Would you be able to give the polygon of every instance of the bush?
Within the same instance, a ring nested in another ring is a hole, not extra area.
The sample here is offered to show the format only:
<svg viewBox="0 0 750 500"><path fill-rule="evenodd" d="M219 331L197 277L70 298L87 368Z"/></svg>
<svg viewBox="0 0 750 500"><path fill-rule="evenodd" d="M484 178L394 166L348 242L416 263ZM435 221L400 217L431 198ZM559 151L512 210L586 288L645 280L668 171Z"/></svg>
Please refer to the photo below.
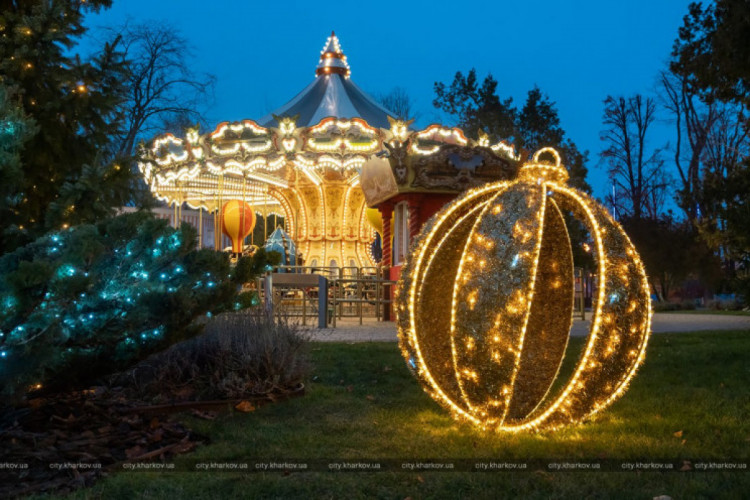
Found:
<svg viewBox="0 0 750 500"><path fill-rule="evenodd" d="M712 310L731 311L735 311L742 310L745 306L744 302L733 297L729 299L721 298L712 300L707 303L707 308Z"/></svg>
<svg viewBox="0 0 750 500"><path fill-rule="evenodd" d="M691 300L687 299L682 301L679 305L679 309L682 310L694 310L696 309L696 305L694 300Z"/></svg>
<svg viewBox="0 0 750 500"><path fill-rule="evenodd" d="M0 392L17 400L30 386L40 384L51 391L89 384L98 377L128 367L152 354L201 332L203 325L194 319L206 314L241 308L251 302L251 298L237 295L238 286L255 266L240 262L242 272L234 273L226 254L209 250L195 250L196 232L189 224L176 229L147 213L140 212L106 219L95 225L83 225L64 231L50 233L0 258Z"/></svg>
<svg viewBox="0 0 750 500"><path fill-rule="evenodd" d="M210 400L215 399L237 399L284 392L297 388L308 376L311 368L308 356L308 337L297 328L280 318L276 320L266 318L263 314L248 310L236 313L223 314L209 321L202 335L179 344L140 363L131 370L114 378L112 383L126 386L134 391L134 396L154 402L178 399Z"/></svg>
<svg viewBox="0 0 750 500"><path fill-rule="evenodd" d="M680 309L680 305L679 304L667 301L660 301L652 303L652 310L655 312L663 312L676 311Z"/></svg>

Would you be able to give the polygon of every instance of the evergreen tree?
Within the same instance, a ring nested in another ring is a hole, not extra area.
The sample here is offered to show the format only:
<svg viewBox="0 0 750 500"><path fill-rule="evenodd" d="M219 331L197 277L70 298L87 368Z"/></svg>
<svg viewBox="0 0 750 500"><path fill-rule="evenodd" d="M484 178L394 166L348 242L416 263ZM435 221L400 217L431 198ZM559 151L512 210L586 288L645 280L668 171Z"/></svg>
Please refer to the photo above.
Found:
<svg viewBox="0 0 750 500"><path fill-rule="evenodd" d="M562 143L564 132L560 126L560 120L554 102L536 86L527 93L527 99L516 120L517 137L516 146L532 152L544 147L557 147Z"/></svg>
<svg viewBox="0 0 750 500"><path fill-rule="evenodd" d="M436 97L433 101L434 106L458 118L458 126L467 131L485 130L493 141L512 139L516 136L515 125L516 111L511 98L501 101L497 94L498 82L489 74L480 85L476 75L476 71L473 67L465 77L460 71L456 73L450 87L441 82L435 82L434 89Z"/></svg>
<svg viewBox="0 0 750 500"><path fill-rule="evenodd" d="M520 111L513 104L512 97L501 100L497 93L498 82L489 74L480 85L473 67L465 76L459 71L449 87L440 81L434 84L435 93L434 106L456 117L458 126L467 131L476 131L480 129L486 132L492 141L505 140L514 144L518 149L530 154L543 147L552 146L560 152L563 162L569 171L571 185L590 193L592 188L586 183L588 152L580 152L572 140L565 137L565 132L560 125L559 115L554 102L536 86L528 92L526 101Z"/></svg>
<svg viewBox="0 0 750 500"><path fill-rule="evenodd" d="M702 172L692 172L696 177L691 195L683 200L683 205L692 204L701 208L695 215L696 223L705 239L723 258L726 277L734 290L743 292L747 298L750 294L750 171L747 136L750 125L747 111L750 106L750 3L745 0L717 0L711 4L691 3L674 45L670 70L684 81L690 92L696 93L707 105L719 102L730 104L731 119L726 122L724 113L718 114L719 121L708 134L707 157Z"/></svg>
<svg viewBox="0 0 750 500"><path fill-rule="evenodd" d="M588 151L580 152L573 141L565 136L565 132L560 125L560 120L555 103L536 86L527 93L527 99L516 120L516 136L517 146L531 152L547 147L554 147L561 155L563 163L569 171L570 179L569 184L590 194L592 189L586 180L587 173Z"/></svg>
<svg viewBox="0 0 750 500"><path fill-rule="evenodd" d="M20 154L27 140L37 132L34 122L25 115L15 101L16 96L0 82L0 180L0 220L10 220L14 215L14 211L22 201L22 197L18 194L20 190L20 185L23 178L23 171L20 158Z"/></svg>
<svg viewBox="0 0 750 500"><path fill-rule="evenodd" d="M14 89L20 113L33 121L37 127L18 152L23 175L16 182L17 205L3 197L0 211L8 216L0 219L0 244L3 251L8 251L37 237L50 229L96 220L122 204L127 197L127 186L133 174L129 169L120 167L106 149L117 130L121 106L125 96L126 63L114 44L106 44L101 53L86 62L71 54L79 37L85 32L82 22L85 13L110 6L111 0L72 1L68 0L19 0L0 2L0 85Z"/></svg>
<svg viewBox="0 0 750 500"><path fill-rule="evenodd" d="M0 392L17 397L36 384L53 389L91 383L98 376L125 368L151 354L200 333L203 323L195 318L228 310L241 309L258 303L256 294L237 294L237 288L280 260L278 254L261 252L252 258L241 258L235 267L230 267L228 254L205 249L195 251L196 233L193 227L185 224L178 231L143 211L106 219L94 225L84 224L64 231L52 232L0 258Z"/></svg>

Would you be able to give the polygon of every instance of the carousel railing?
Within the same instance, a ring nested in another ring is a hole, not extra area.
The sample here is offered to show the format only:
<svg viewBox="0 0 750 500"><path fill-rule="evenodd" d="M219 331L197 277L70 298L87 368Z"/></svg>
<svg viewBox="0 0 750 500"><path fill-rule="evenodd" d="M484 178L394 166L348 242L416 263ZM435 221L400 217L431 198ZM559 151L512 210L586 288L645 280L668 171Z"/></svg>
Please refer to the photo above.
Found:
<svg viewBox="0 0 750 500"><path fill-rule="evenodd" d="M330 325L335 328L338 320L347 317L359 318L359 323L363 324L364 318L374 318L380 322L385 316L386 308L390 307L391 288L397 282L383 278L385 274L381 268L373 267L278 266L257 281L256 288L261 291L266 308L270 311L281 311L289 317L301 318L302 324L306 326L308 317L317 315L319 328ZM322 289L325 297L320 296Z"/></svg>

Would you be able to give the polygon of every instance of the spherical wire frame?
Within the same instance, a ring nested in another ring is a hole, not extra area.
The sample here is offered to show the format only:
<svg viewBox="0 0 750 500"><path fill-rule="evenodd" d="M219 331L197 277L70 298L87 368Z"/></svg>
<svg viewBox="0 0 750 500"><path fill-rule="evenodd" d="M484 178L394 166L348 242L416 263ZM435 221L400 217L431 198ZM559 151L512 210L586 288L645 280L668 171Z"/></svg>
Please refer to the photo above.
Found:
<svg viewBox="0 0 750 500"><path fill-rule="evenodd" d="M420 320L415 313L417 303L446 290L435 287L424 288L423 278L430 266L441 264L434 261L437 251L444 245L459 246L455 240L460 240L468 234L466 230L476 218L487 214L485 208L498 194L521 185L530 185L528 180L505 181L491 184L472 190L446 207L425 225L402 272L396 308L400 347L407 363L428 393L458 419L467 421L482 428L502 431L549 430L582 421L612 404L623 393L644 358L650 330L651 308L648 283L643 265L628 237L606 210L585 194L556 181L540 179L534 184L584 223L595 241L593 250L597 266L599 282L591 324L585 347L572 376L555 397L546 397L527 417L507 422L485 417L450 391L452 381L441 375L435 359L442 360L443 373L447 371L447 345L422 346L433 341L425 335L420 335ZM434 349L441 355L436 358L425 355ZM434 315L444 318L446 311L433 311ZM451 327L443 323L437 330Z"/></svg>

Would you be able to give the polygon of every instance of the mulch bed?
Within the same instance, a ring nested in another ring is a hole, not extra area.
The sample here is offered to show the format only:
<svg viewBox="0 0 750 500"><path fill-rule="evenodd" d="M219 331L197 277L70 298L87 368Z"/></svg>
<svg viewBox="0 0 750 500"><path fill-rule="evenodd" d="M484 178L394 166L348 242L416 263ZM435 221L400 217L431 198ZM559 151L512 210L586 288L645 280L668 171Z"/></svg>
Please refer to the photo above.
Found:
<svg viewBox="0 0 750 500"><path fill-rule="evenodd" d="M303 394L304 388L281 395L260 397L248 400L196 401L147 406L140 402L129 399L120 391L100 387L89 390L31 399L26 407L18 409L0 407L0 498L11 498L34 493L49 492L64 494L81 487L92 485L96 479L114 470L122 470L125 463L166 460L177 455L192 451L197 445L209 441L206 437L195 434L171 415L176 412L188 412L200 418L213 419L219 410L234 408L240 411L251 411L263 404Z"/></svg>

